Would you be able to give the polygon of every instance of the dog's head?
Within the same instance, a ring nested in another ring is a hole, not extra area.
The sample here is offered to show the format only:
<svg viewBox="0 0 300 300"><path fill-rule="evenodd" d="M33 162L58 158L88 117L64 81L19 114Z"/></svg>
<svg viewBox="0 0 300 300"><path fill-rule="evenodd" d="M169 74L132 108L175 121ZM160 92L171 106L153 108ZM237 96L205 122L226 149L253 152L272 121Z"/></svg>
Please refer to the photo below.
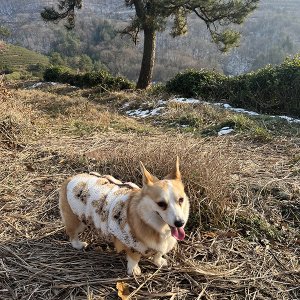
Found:
<svg viewBox="0 0 300 300"><path fill-rule="evenodd" d="M141 201L143 202L143 208L149 212L154 212L170 227L172 236L179 240L183 240L185 236L184 227L188 219L189 209L189 200L184 190L184 186L181 180L181 174L179 168L179 158L177 157L175 166L172 172L162 180L160 180L154 176L144 167L143 163L141 163L141 170L143 177L143 185L142 192L143 196Z"/></svg>

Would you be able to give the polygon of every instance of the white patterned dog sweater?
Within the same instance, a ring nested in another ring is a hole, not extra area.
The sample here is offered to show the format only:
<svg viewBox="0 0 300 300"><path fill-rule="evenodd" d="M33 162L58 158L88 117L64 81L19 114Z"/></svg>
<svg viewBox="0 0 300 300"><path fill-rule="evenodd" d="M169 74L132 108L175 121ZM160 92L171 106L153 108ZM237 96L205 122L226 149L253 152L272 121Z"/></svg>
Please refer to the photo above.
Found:
<svg viewBox="0 0 300 300"><path fill-rule="evenodd" d="M100 231L102 235L109 239L115 237L121 242L129 248L134 250L142 254L146 253L148 249L144 244L135 239L130 230L127 217L128 201L133 190L141 190L138 186L133 183L123 183L120 181L109 175L102 176L99 174L94 172L89 174L80 174L73 177L67 184L67 196L68 202L74 214L76 214L82 222L90 224L91 223L96 229Z"/></svg>

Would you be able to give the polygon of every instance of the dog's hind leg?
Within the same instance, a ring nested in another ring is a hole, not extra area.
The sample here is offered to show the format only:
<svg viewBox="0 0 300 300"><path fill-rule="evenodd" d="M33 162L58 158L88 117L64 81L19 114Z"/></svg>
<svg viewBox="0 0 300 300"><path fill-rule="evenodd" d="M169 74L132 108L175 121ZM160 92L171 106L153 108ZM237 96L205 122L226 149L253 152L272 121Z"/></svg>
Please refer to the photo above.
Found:
<svg viewBox="0 0 300 300"><path fill-rule="evenodd" d="M74 214L68 202L67 197L66 188L69 181L70 180L66 180L63 184L60 191L59 204L61 216L63 221L65 225L66 232L70 239L72 246L77 249L81 249L86 247L88 243L82 242L80 241L78 235L80 233L85 229L85 224L79 219L77 215Z"/></svg>
<svg viewBox="0 0 300 300"><path fill-rule="evenodd" d="M85 229L85 226L80 220L76 219L80 222L74 222L68 225L68 227L66 224L66 232L70 238L71 243L73 247L74 248L79 250L83 248L87 247L88 244L85 242L80 241L78 235L80 233ZM77 226L74 225L76 224Z"/></svg>

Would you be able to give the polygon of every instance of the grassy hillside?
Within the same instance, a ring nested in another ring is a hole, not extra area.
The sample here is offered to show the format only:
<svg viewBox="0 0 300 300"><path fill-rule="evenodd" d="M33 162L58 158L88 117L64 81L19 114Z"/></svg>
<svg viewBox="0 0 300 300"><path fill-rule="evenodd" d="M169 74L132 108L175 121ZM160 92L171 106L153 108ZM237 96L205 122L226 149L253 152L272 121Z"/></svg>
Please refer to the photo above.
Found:
<svg viewBox="0 0 300 300"><path fill-rule="evenodd" d="M0 273L1 299L118 299L116 285L121 280L134 294L133 299L299 299L300 267L299 263L300 189L299 124L277 123L277 119L268 120L248 117L209 106L167 102L164 114L137 119L128 117L125 111L130 110L155 108L161 99L168 100L167 95L146 93L100 93L98 89L79 90L61 85L45 85L38 90L30 89L0 87L0 211L0 254L4 271ZM138 165L140 159L158 178L167 175L177 154L180 156L183 179L191 202L191 211L187 229L187 237L168 257L169 266L158 270L148 259L143 259L141 266L143 274L136 278L126 276L125 257L118 255L94 232L85 234L84 238L90 245L85 251L79 251L72 249L66 239L58 208L58 190L62 182L71 174L93 171L111 174L125 181L134 181L141 186L141 177ZM216 134L220 126L236 126L233 134L222 136Z"/></svg>
<svg viewBox="0 0 300 300"><path fill-rule="evenodd" d="M26 49L22 47L16 46L10 44L6 44L0 41L0 70L6 69L10 69L14 71L21 71L26 70L27 66L35 64L48 65L49 61L47 57L33 51Z"/></svg>

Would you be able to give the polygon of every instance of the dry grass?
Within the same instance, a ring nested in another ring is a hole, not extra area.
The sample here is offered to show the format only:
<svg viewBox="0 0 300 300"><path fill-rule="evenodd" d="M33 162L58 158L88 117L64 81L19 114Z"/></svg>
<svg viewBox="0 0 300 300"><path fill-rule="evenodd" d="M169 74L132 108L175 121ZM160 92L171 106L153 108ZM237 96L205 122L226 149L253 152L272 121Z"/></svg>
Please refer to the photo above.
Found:
<svg viewBox="0 0 300 300"><path fill-rule="evenodd" d="M256 116L248 116L244 114L235 113L207 103L195 104L194 105L169 101L166 105L162 115L153 117L153 124L163 126L166 128L174 128L179 129L183 132L188 132L192 133L196 136L200 136L204 137L217 135L221 128L228 127L234 129L234 133L241 137L250 139L255 142L269 143L273 138L282 137L300 137L300 124L291 124L284 120L279 118L274 118L266 115ZM143 101L143 109L151 109L158 106L160 102L156 101ZM135 102L131 99L132 106L137 105L141 106L141 102ZM166 96L159 99L169 99Z"/></svg>
<svg viewBox="0 0 300 300"><path fill-rule="evenodd" d="M0 109L0 123L12 120L1 133L0 150L0 289L1 299L117 299L116 282L123 281L128 283L135 299L300 299L299 280L299 221L300 215L299 192L299 140L294 139L275 141L271 144L257 145L233 138L197 139L185 134L166 133L108 111L104 106L93 104L79 97L59 96L39 91L8 91L2 87ZM62 181L72 173L88 171L98 171L112 174L123 180L133 180L140 184L141 180L137 161L142 160L148 168L158 176L167 175L177 154L181 157L183 177L193 206L189 227L188 238L180 244L178 249L169 254L170 267L158 270L147 260L142 261L143 276L136 278L125 276L125 258L118 255L93 233L85 233L85 239L90 242L90 246L85 252L72 249L67 241L59 216L57 204L57 191ZM89 125L89 129L74 129L74 123L79 121Z"/></svg>
<svg viewBox="0 0 300 300"><path fill-rule="evenodd" d="M193 105L182 103L170 102L167 106L167 113L161 116L161 122L168 124L172 126L184 126L192 128L198 130L204 130L207 128L213 127L218 125L225 120L229 118L230 114L228 111L218 109L218 108L206 104L198 105Z"/></svg>
<svg viewBox="0 0 300 300"><path fill-rule="evenodd" d="M222 215L225 210L230 204L230 185L233 173L238 170L239 166L235 163L236 155L232 155L227 152L228 148L226 142L216 145L208 141L201 140L179 134L175 136L161 133L150 137L145 136L141 138L135 135L119 138L118 143L113 140L107 142L96 149L88 152L86 156L93 159L98 162L95 167L104 173L110 173L124 180L137 182L141 181L139 170L139 161L143 161L146 167L159 178L166 176L174 165L177 154L181 159L181 170L186 188L192 203L192 218L194 218L193 226L200 225L201 221L200 217L206 215L206 220L208 219L215 224L222 222ZM201 214L201 209L205 211L205 214Z"/></svg>

